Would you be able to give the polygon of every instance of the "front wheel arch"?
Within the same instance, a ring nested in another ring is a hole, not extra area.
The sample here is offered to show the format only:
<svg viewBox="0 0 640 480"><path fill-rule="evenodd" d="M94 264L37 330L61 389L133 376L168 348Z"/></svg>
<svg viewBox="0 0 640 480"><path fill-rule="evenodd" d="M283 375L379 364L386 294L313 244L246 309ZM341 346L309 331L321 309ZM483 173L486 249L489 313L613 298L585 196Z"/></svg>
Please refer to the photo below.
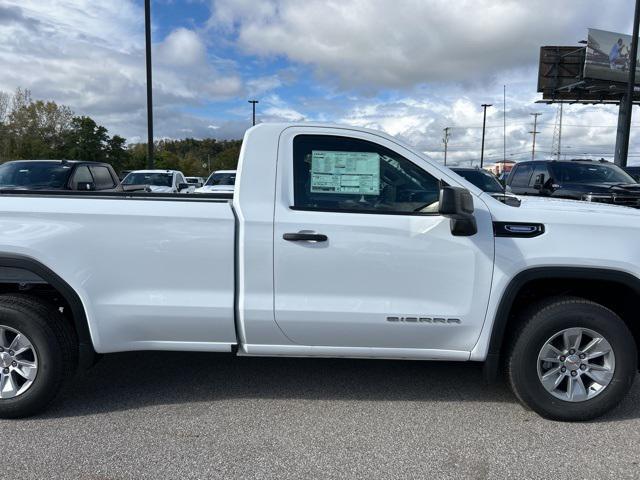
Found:
<svg viewBox="0 0 640 480"><path fill-rule="evenodd" d="M510 337L517 328L519 303L528 292L528 289L535 287L536 282L548 283L552 281L562 286L560 290L543 294L537 300L559 295L570 295L577 296L600 303L615 311L626 321L633 333L637 345L640 350L640 322L631 325L628 318L613 305L607 304L603 299L595 298L589 292L594 288L617 289L630 295L636 303L640 303L640 279L629 273L611 269L584 267L535 267L520 272L512 279L504 291L494 317L489 344L484 366L484 375L488 382L495 381L499 374Z"/></svg>

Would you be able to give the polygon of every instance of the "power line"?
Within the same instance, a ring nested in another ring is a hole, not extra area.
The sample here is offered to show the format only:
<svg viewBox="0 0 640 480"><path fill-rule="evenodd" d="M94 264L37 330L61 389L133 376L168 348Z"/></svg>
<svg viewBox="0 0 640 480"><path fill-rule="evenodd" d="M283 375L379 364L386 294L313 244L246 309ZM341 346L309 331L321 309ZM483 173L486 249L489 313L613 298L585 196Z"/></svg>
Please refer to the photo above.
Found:
<svg viewBox="0 0 640 480"><path fill-rule="evenodd" d="M536 136L539 132L540 133L537 129L537 122L538 116L543 115L540 113L531 113L531 114L534 118L534 122L533 131L528 132L531 133L533 137L532 142L532 160L535 160L535 154Z"/></svg>
<svg viewBox="0 0 640 480"><path fill-rule="evenodd" d="M490 104L482 104L483 110L483 121L482 140L481 153L480 166L482 169L483 165L484 155L485 137L486 115L487 108L493 106Z"/></svg>
<svg viewBox="0 0 640 480"><path fill-rule="evenodd" d="M444 146L444 164L446 167L447 163L447 151L450 134L449 133L450 127L446 127L444 130L444 136L443 140Z"/></svg>

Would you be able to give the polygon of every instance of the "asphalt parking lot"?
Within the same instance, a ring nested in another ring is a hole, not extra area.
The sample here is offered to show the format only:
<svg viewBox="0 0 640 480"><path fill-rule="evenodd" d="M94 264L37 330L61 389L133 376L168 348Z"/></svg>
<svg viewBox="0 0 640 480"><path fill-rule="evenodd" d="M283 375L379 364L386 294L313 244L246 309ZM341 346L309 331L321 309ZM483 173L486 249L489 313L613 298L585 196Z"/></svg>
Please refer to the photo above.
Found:
<svg viewBox="0 0 640 480"><path fill-rule="evenodd" d="M32 479L229 478L290 479L309 478L531 478L640 478L640 380L620 407L599 421L582 424L548 422L518 405L505 383L485 386L478 365L467 364L350 360L235 358L220 355L146 352L108 355L39 417L17 421L0 421L3 479Z"/></svg>

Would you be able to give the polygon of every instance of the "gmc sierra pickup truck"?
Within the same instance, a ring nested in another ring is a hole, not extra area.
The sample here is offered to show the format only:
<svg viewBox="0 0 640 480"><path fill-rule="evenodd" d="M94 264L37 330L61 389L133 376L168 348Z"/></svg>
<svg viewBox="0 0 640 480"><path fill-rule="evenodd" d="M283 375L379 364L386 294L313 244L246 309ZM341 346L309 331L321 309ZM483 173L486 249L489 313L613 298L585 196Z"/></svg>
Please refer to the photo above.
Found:
<svg viewBox="0 0 640 480"><path fill-rule="evenodd" d="M95 354L140 350L169 350L221 352L250 356L341 357L484 362L485 375L491 379L504 369L519 401L547 418L584 421L613 409L630 388L638 370L640 282L640 211L625 207L545 198L525 198L507 205L392 137L365 129L324 125L263 124L248 130L242 144L235 193L198 195L80 192L7 192L0 195L0 417L28 416L42 410L65 384L70 385L78 369L91 365Z"/></svg>

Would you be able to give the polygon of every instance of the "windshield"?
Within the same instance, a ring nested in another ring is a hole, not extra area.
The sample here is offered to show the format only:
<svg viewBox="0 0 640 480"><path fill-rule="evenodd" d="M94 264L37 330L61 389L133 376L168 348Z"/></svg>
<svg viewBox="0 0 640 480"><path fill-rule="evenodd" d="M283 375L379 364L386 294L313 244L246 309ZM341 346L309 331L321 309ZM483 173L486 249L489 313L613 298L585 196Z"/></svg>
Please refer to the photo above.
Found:
<svg viewBox="0 0 640 480"><path fill-rule="evenodd" d="M550 164L554 181L558 182L577 183L635 183L634 179L617 166L609 164L581 163L576 162L574 163L568 163Z"/></svg>
<svg viewBox="0 0 640 480"><path fill-rule="evenodd" d="M66 187L72 170L72 166L61 162L8 162L0 166L0 187L19 187L37 189L62 189Z"/></svg>
<svg viewBox="0 0 640 480"><path fill-rule="evenodd" d="M213 173L208 179L205 185L207 186L224 185L229 185L233 186L235 183L236 172L229 172L227 173Z"/></svg>
<svg viewBox="0 0 640 480"><path fill-rule="evenodd" d="M502 193L505 189L494 175L481 169L473 170L461 170L453 169L453 171L477 187L486 192L493 193Z"/></svg>
<svg viewBox="0 0 640 480"><path fill-rule="evenodd" d="M152 173L135 172L128 174L122 182L125 185L150 185L157 186L172 187L173 174L169 173Z"/></svg>

